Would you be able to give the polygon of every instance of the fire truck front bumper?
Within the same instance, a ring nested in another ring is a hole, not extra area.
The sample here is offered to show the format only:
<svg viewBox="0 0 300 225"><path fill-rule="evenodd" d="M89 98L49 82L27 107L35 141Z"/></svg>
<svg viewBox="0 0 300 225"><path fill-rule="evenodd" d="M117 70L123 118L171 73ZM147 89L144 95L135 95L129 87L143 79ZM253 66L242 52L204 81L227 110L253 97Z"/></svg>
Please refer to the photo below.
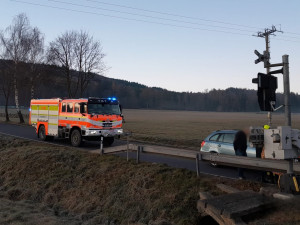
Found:
<svg viewBox="0 0 300 225"><path fill-rule="evenodd" d="M107 137L113 137L118 136L123 134L123 129L110 129L106 130L98 129L87 129L82 131L82 135L85 137L98 137L102 136Z"/></svg>

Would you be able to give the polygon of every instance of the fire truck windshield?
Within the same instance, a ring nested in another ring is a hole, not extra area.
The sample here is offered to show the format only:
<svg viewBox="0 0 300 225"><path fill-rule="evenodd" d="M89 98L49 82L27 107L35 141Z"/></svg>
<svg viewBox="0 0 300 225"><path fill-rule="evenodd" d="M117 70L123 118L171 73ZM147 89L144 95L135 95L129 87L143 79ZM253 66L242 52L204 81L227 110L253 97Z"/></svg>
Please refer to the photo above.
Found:
<svg viewBox="0 0 300 225"><path fill-rule="evenodd" d="M121 113L120 108L118 104L110 104L104 103L106 104L100 103L89 103L88 106L88 113L90 114L107 115L120 115Z"/></svg>

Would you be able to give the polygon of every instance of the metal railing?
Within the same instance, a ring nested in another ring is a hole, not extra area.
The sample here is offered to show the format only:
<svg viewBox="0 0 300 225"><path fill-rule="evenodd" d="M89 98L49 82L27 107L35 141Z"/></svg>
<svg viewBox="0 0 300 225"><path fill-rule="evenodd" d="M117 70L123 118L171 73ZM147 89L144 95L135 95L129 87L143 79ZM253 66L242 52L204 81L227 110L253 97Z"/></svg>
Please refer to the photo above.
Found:
<svg viewBox="0 0 300 225"><path fill-rule="evenodd" d="M284 160L266 159L227 155L189 150L179 149L167 147L134 144L130 144L127 137L127 144L125 145L108 148L102 148L101 154L110 154L120 152L127 152L127 160L129 160L129 152L133 152L136 151L136 162L139 163L141 154L146 153L159 154L177 157L187 158L195 160L196 171L198 176L200 175L201 171L201 166L200 161L206 161L215 163L219 165L224 165L229 166L249 169L262 171L266 171L279 172L286 173L289 169L289 161ZM293 172L296 174L300 174L300 163L296 162L293 162Z"/></svg>

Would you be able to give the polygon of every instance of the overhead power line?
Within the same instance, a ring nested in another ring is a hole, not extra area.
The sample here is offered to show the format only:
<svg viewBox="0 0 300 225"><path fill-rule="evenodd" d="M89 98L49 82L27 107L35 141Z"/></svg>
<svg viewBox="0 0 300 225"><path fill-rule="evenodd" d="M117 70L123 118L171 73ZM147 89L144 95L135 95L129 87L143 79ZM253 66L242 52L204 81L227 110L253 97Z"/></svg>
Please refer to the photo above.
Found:
<svg viewBox="0 0 300 225"><path fill-rule="evenodd" d="M146 20L133 18L124 17L120 16L112 15L101 13L88 11L69 8L62 7L58 6L48 5L36 3L20 0L11 0L12 2L16 2L24 4L42 7L47 8L57 9L67 11L87 14L101 16L119 19L130 21L140 22L144 23L160 25L179 28L204 31L231 34L236 35L253 37L252 36L251 34L241 33L223 30L213 29L204 28L188 26L174 24L168 23L159 22ZM300 41L299 41L284 39L275 38L276 40L292 42L300 42ZM55 0L50 0L48 1L57 2L61 2L63 1ZM74 6L74 3L67 3L71 5L73 4ZM225 29L227 28L223 27L221 28ZM89 1L94 1L92 0L86 0ZM80 6L81 5L75 4L76 5ZM106 3L109 4L111 3Z"/></svg>
<svg viewBox="0 0 300 225"><path fill-rule="evenodd" d="M286 33L295 35L299 35L300 37L300 33L288 32L284 32Z"/></svg>
<svg viewBox="0 0 300 225"><path fill-rule="evenodd" d="M134 7L123 5L111 3L104 2L97 0L86 0L84 1L91 2L106 5L115 6L117 7L131 9L145 12L154 13L158 14L171 16L183 18L196 20L210 22L223 24L241 27L253 29L263 29L260 27L252 26L239 24L227 22L216 20L207 19L195 17L188 16L177 14L165 12L158 11L145 9ZM283 33L298 35L300 36L300 33L290 32L285 32ZM287 36L285 37L294 38L300 38L300 37L295 37Z"/></svg>
<svg viewBox="0 0 300 225"><path fill-rule="evenodd" d="M277 38L278 37L273 37L274 40L277 40L289 42L300 43L300 41L291 40L287 39Z"/></svg>
<svg viewBox="0 0 300 225"><path fill-rule="evenodd" d="M96 0L86 0L86 1L95 3L107 5L130 9L146 12L154 13L164 15L189 19L204 21L209 22L224 24L236 26L248 28L257 29L261 29L261 27L250 26L233 23L225 22L216 20L212 20L208 19L194 17L177 14L165 12L158 11L145 9L123 5L111 3L104 2Z"/></svg>
<svg viewBox="0 0 300 225"><path fill-rule="evenodd" d="M190 29L197 30L208 31L213 32L217 32L231 34L246 36L251 36L253 35L242 33L232 32L228 31L212 29L201 28L197 27L192 27L180 25L165 23L158 22L145 20L130 18L118 16L111 15L94 12L67 8L55 6L41 4L37 3L29 2L21 0L11 0L11 1L25 4L30 5L38 6L47 8L58 9L67 11L76 12L94 15L102 16L120 19L132 21L141 22L152 24L156 24L161 25L173 27Z"/></svg>
<svg viewBox="0 0 300 225"><path fill-rule="evenodd" d="M120 13L124 14L137 16L155 19L161 20L165 20L167 21L183 23L192 25L205 26L225 29L241 31L242 32L253 32L253 30L248 30L230 27L227 27L215 25L201 24L202 23L192 22L186 21L173 19L146 15L135 13L128 12L111 9L104 8L86 5L79 4L68 2L56 0L49 0L47 1L54 2L69 5L81 7L85 8L96 9L113 12Z"/></svg>

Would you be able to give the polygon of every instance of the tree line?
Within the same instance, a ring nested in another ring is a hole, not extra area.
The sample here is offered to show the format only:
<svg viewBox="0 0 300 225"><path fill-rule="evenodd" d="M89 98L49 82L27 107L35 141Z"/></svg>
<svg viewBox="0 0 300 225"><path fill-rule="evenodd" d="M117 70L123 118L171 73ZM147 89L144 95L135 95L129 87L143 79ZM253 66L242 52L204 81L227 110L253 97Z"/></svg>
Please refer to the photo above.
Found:
<svg viewBox="0 0 300 225"><path fill-rule="evenodd" d="M30 98L38 97L35 93L36 88L44 78L44 73L42 65L53 65L57 66L58 70L64 78L64 84L67 88L67 93L69 98L76 97L82 97L92 79L96 76L96 73L101 74L105 70L105 66L103 62L104 55L100 41L95 40L86 31L67 31L58 36L55 40L51 42L45 47L44 39L44 35L39 28L31 26L29 19L25 14L19 14L13 19L12 24L5 28L0 30L0 58L2 61L0 69L0 89L4 97L5 105L6 120L9 121L8 110L9 99L13 96L18 115L21 123L25 123L20 108L20 93L27 89L26 86L30 86Z"/></svg>
<svg viewBox="0 0 300 225"><path fill-rule="evenodd" d="M254 90L235 88L230 88L223 90L214 89L209 91L196 93L188 92L181 92L170 91L160 88L153 88L133 82L129 82L124 80L114 79L108 78L100 75L96 75L82 97L90 97L94 96L105 97L117 97L120 101L124 108L139 109L179 110L207 111L228 112L260 112L257 99L256 91ZM37 69L40 73L39 84L35 86L35 96L39 98L68 97L68 90L65 84L65 78L61 71L60 67L52 65L38 64ZM31 65L27 63L22 63L19 70L23 72L16 79L24 85L20 92L19 100L21 105L28 107L32 98L30 90L31 88L30 82L31 78L30 71ZM300 112L300 96L295 93L291 93L291 106L293 112ZM277 93L277 106L283 103L283 94ZM6 61L7 62L0 61L0 68L4 65L14 63ZM9 105L14 104L14 99L12 95L8 100ZM76 76L79 74L75 71L71 71L71 76ZM0 106L5 103L4 98L0 98ZM72 82L72 86L76 85L77 78Z"/></svg>
<svg viewBox="0 0 300 225"><path fill-rule="evenodd" d="M68 31L60 35L45 47L44 36L38 28L31 26L26 15L22 14L16 16L10 26L0 32L0 105L6 105L6 120L10 120L7 109L9 105L15 105L21 122L25 121L19 106L29 106L31 98L45 98L62 97L71 98L96 96L103 97L117 96L124 108L141 109L182 110L229 112L259 112L256 91L247 89L231 88L224 90L212 90L198 93L169 91L161 88L153 88L133 82L105 77L103 73L106 68L103 62L104 54L100 42L93 39L86 31ZM293 112L300 112L300 96L296 93L291 93L291 106ZM283 94L277 94L278 104L283 104Z"/></svg>

